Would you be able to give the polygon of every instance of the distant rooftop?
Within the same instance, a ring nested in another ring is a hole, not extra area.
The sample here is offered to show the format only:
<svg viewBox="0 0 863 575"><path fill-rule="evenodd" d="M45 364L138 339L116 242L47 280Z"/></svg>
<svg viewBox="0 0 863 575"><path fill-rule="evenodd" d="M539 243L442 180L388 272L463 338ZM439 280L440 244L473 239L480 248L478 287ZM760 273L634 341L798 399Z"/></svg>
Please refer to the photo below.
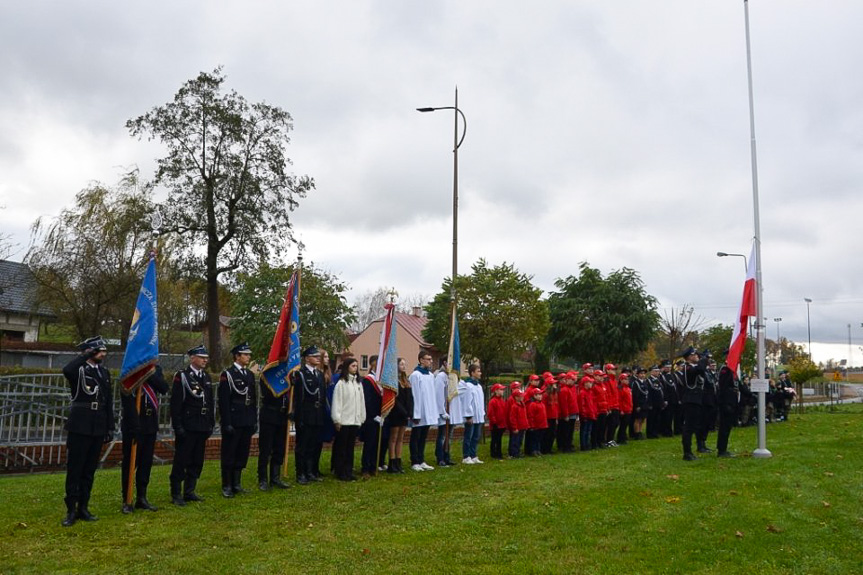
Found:
<svg viewBox="0 0 863 575"><path fill-rule="evenodd" d="M31 270L26 264L5 260L0 260L0 311L6 312L37 315L47 317L55 317L48 307L37 305L34 297L37 287L35 278Z"/></svg>

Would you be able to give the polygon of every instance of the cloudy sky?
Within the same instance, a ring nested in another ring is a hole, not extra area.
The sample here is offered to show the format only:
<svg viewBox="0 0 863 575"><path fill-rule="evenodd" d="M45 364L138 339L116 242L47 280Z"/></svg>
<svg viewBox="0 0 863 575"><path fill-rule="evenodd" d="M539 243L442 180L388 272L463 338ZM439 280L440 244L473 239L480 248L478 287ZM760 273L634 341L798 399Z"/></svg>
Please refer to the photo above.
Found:
<svg viewBox="0 0 863 575"><path fill-rule="evenodd" d="M754 233L743 0L593 0L528 3L507 0L414 2L400 0L119 2L36 1L6 4L0 24L0 229L20 245L13 259L21 260L29 239L29 226L38 216L55 216L89 181L116 182L124 167L135 166L150 174L161 148L129 137L123 123L169 100L185 80L223 64L229 87L253 101L265 101L290 111L295 127L289 152L295 173L315 177L317 188L292 216L310 261L344 277L356 295L385 284L405 293L433 295L451 270L452 112L416 113L417 106L453 106L455 86L469 129L459 153L460 209L459 268L463 272L481 256L493 263L512 262L546 291L585 261L606 272L625 266L638 270L665 310L691 303L708 322L733 323L745 275L742 258L716 258L716 251L749 254ZM850 323L854 364L863 364L863 301L857 221L863 212L863 35L863 2L853 1L754 0L750 1L767 333L807 343L806 296L810 299L814 359L847 358Z"/></svg>

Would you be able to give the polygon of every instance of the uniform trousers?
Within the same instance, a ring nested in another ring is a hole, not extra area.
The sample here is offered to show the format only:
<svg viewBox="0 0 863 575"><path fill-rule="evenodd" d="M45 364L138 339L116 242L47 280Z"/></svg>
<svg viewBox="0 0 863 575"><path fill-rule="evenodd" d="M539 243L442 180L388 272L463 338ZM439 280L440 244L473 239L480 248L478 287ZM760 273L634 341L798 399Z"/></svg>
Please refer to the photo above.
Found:
<svg viewBox="0 0 863 575"><path fill-rule="evenodd" d="M699 404L686 403L683 405L684 415L682 442L683 450L684 454L692 454L692 449L691 442L693 434L697 434L703 425L703 406Z"/></svg>
<svg viewBox="0 0 863 575"><path fill-rule="evenodd" d="M592 437L594 424L594 420L589 420L585 418L581 418L580 423L580 445L581 451L586 451L591 449L592 445Z"/></svg>
<svg viewBox="0 0 863 575"><path fill-rule="evenodd" d="M632 413L628 413L626 414L620 414L620 423L618 429L616 441L619 444L625 444L627 441L627 433L630 425Z"/></svg>
<svg viewBox="0 0 863 575"><path fill-rule="evenodd" d="M269 465L276 467L280 466L284 461L287 427L287 423L280 424L262 423L260 425L259 440L258 477L259 481L265 481L269 479L268 470Z"/></svg>
<svg viewBox="0 0 863 575"><path fill-rule="evenodd" d="M651 408L647 414L647 424L646 437L650 439L658 438L660 433L660 426L661 408L657 406L651 406Z"/></svg>
<svg viewBox="0 0 863 575"><path fill-rule="evenodd" d="M220 456L221 464L221 468L226 471L239 471L246 467L249 455L252 436L254 432L254 427L250 426L235 427L233 433L229 434L223 433L221 443L221 451Z"/></svg>
<svg viewBox="0 0 863 575"><path fill-rule="evenodd" d="M613 409L607 417L605 439L607 443L615 440L616 433L617 429L620 424L620 413L618 409Z"/></svg>
<svg viewBox="0 0 863 575"><path fill-rule="evenodd" d="M77 502L82 508L87 506L90 498L95 472L98 466L104 436L93 436L69 432L67 438L66 448L67 452L67 471L65 485L67 508L71 510Z"/></svg>
<svg viewBox="0 0 863 575"><path fill-rule="evenodd" d="M673 436L673 425L674 413L677 407L675 404L670 403L661 411L660 426L660 432L662 436L669 437Z"/></svg>
<svg viewBox="0 0 863 575"><path fill-rule="evenodd" d="M185 483L184 492L189 493L194 491L196 483L202 472L206 442L211 433L196 431L187 431L175 440L175 455L170 476L171 483Z"/></svg>
<svg viewBox="0 0 863 575"><path fill-rule="evenodd" d="M509 438L508 453L509 457L514 458L520 457L521 446L523 441L525 431L521 431L515 432L509 431Z"/></svg>
<svg viewBox="0 0 863 575"><path fill-rule="evenodd" d="M735 405L721 405L719 408L719 428L717 438L717 452L722 453L727 452L728 448L728 443L731 430L735 423L737 417Z"/></svg>
<svg viewBox="0 0 863 575"><path fill-rule="evenodd" d="M342 479L349 479L353 474L354 453L356 440L360 426L350 425L342 425L336 433L336 439L334 440L332 454L333 470L337 478Z"/></svg>
<svg viewBox="0 0 863 575"><path fill-rule="evenodd" d="M541 437L540 452L544 454L551 454L557 433L558 419L548 419L547 421L548 427L541 431ZM558 445L558 449L560 449L560 445Z"/></svg>
<svg viewBox="0 0 863 575"><path fill-rule="evenodd" d="M428 425L423 426L415 426L411 428L409 448L412 465L421 464L425 462L425 446L429 429Z"/></svg>
<svg viewBox="0 0 863 575"><path fill-rule="evenodd" d="M295 467L297 478L304 476L314 475L315 471L314 467L318 446L321 442L321 433L322 425L313 425L300 423L297 427L296 435L295 462Z"/></svg>
<svg viewBox="0 0 863 575"><path fill-rule="evenodd" d="M591 435L591 443L594 448L598 448L604 445L605 429L607 416L606 413L599 413L597 418L593 423L593 427Z"/></svg>
<svg viewBox="0 0 863 575"><path fill-rule="evenodd" d="M503 458L502 445L502 440L505 428L491 425L491 433L490 454L492 458L501 459Z"/></svg>
<svg viewBox="0 0 863 575"><path fill-rule="evenodd" d="M698 441L702 444L706 443L709 431L714 430L717 417L717 409L715 405L706 405L702 407L702 423L697 435Z"/></svg>
<svg viewBox="0 0 863 575"><path fill-rule="evenodd" d="M147 434L136 437L131 433L123 432L122 437L122 493L124 502L128 501L129 478L133 440L135 440L136 450L136 467L135 488L139 498L146 495L152 467L156 434Z"/></svg>

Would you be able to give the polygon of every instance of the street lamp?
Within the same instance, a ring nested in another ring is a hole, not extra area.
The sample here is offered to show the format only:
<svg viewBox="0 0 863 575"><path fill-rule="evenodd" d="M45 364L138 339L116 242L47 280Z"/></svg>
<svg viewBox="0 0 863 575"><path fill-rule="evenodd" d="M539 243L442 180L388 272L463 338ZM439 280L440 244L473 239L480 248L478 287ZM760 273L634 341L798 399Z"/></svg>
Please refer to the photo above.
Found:
<svg viewBox="0 0 863 575"><path fill-rule="evenodd" d="M457 274L457 262L458 214L458 150L463 141L466 134L466 119L463 113L458 107L458 92L456 86L455 93L455 105L443 107L430 107L416 108L420 112L432 112L440 110L454 110L454 147L453 151L454 157L453 182L453 241L451 291L454 302L455 298L455 285ZM458 119L460 115L462 119L463 129L460 139L458 133Z"/></svg>
<svg viewBox="0 0 863 575"><path fill-rule="evenodd" d="M743 258L746 272L748 273L748 262L747 258L744 254L720 252L715 253L719 257L727 257L731 256Z"/></svg>
<svg viewBox="0 0 863 575"><path fill-rule="evenodd" d="M784 319L781 317L775 317L773 319L776 324L777 342L778 345L780 341L780 322Z"/></svg>
<svg viewBox="0 0 863 575"><path fill-rule="evenodd" d="M813 300L809 298L803 298L807 306L807 321L808 343L808 350L810 362L812 360L811 349L811 332L810 309L810 305Z"/></svg>

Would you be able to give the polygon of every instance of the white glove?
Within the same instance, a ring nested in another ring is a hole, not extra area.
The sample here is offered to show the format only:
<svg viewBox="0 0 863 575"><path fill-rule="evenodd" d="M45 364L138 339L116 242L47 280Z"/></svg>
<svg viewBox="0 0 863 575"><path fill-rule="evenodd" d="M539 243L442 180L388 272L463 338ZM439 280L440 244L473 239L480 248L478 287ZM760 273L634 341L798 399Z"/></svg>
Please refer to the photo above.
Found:
<svg viewBox="0 0 863 575"><path fill-rule="evenodd" d="M444 413L440 415L440 416L443 420L448 421L450 418L449 414L445 413Z"/></svg>
<svg viewBox="0 0 863 575"><path fill-rule="evenodd" d="M375 416L374 419L374 421L380 425L382 422L383 421L381 416Z"/></svg>

